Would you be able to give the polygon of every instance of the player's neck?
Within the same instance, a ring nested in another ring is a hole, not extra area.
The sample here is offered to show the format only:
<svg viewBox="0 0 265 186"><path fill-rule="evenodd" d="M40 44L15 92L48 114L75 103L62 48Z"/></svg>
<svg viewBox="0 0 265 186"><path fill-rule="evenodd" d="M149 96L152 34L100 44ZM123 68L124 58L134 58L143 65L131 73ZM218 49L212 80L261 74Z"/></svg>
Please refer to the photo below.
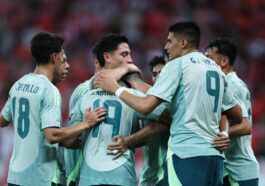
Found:
<svg viewBox="0 0 265 186"><path fill-rule="evenodd" d="M183 49L182 56L183 56L193 52L198 52L198 49L194 48L188 48L184 50Z"/></svg>
<svg viewBox="0 0 265 186"><path fill-rule="evenodd" d="M52 69L51 69L47 66L40 65L36 66L36 67L34 71L35 74L38 74L46 76L49 80L50 81L52 82L53 78L53 73Z"/></svg>
<svg viewBox="0 0 265 186"><path fill-rule="evenodd" d="M222 68L222 70L225 74L226 75L232 72L234 72L234 68L231 66L227 67Z"/></svg>

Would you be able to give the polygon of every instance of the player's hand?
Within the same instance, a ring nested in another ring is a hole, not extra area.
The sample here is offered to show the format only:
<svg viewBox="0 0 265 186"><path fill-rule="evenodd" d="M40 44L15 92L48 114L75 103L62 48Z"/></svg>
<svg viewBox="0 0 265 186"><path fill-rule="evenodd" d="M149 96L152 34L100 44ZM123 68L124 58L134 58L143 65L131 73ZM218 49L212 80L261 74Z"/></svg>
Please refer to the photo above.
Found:
<svg viewBox="0 0 265 186"><path fill-rule="evenodd" d="M105 119L106 111L104 108L100 107L97 108L93 110L90 108L87 109L85 115L85 123L88 128L90 128L94 126L99 122Z"/></svg>
<svg viewBox="0 0 265 186"><path fill-rule="evenodd" d="M229 136L225 135L221 132L219 132L213 142L214 147L218 149L219 150L224 150L228 148L229 148L230 142Z"/></svg>
<svg viewBox="0 0 265 186"><path fill-rule="evenodd" d="M115 136L112 138L113 142L114 143L109 144L107 150L108 150L108 154L111 154L115 156L112 159L114 160L121 156L127 149L127 144L128 146L126 139L126 137L120 136Z"/></svg>
<svg viewBox="0 0 265 186"><path fill-rule="evenodd" d="M112 75L113 72L109 70L103 70L99 72L95 75L95 77L93 81L93 87L96 88L100 88L108 92L115 93L115 92L119 87L118 83L117 82Z"/></svg>

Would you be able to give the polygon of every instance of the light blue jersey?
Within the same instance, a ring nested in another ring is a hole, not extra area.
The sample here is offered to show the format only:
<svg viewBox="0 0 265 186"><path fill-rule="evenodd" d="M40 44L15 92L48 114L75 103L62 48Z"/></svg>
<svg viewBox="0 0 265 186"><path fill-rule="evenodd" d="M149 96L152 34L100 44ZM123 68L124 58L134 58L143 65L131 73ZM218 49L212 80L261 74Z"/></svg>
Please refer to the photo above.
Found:
<svg viewBox="0 0 265 186"><path fill-rule="evenodd" d="M69 115L71 118L71 113L72 113L74 109L76 104L81 97L87 92L91 90L92 90L92 78L88 80L87 80L84 82L78 85L75 89L70 98L69 105Z"/></svg>
<svg viewBox="0 0 265 186"><path fill-rule="evenodd" d="M79 176L80 167L82 160L82 154L79 152L82 150L78 149L65 149L67 148L64 149L65 169L67 181L67 185L69 185L71 181L74 182L78 182ZM69 105L69 125L71 125L70 121L71 119L71 115L73 114L76 104L81 97L87 92L91 90L92 90L92 78L88 80L87 80L79 85L77 87L72 94L70 98Z"/></svg>
<svg viewBox="0 0 265 186"><path fill-rule="evenodd" d="M47 142L43 129L50 127L61 127L61 97L57 88L48 80L46 76L31 73L24 76L15 83L12 87L9 94L9 98L2 112L3 117L8 121L12 121L14 126L14 139L13 152L10 163L8 178L8 183L16 184L22 186L36 185L37 186L50 186L51 184L52 178L55 172L58 145L52 145Z"/></svg>
<svg viewBox="0 0 265 186"><path fill-rule="evenodd" d="M227 172L234 180L239 181L248 180L252 179L259 178L259 165L256 159L251 146L252 135L245 135L247 136L236 137L232 137L229 149L225 150L225 158L226 156L225 167ZM242 109L242 113L243 117L248 117L251 125L252 123L251 106L250 97L251 99L250 93L245 83L240 79L238 78L237 73L234 72L227 74L227 80L231 86L234 96L239 103Z"/></svg>
<svg viewBox="0 0 265 186"><path fill-rule="evenodd" d="M162 177L164 173L163 166L166 161L166 159L169 135L169 131L165 131L165 132L157 134L158 135L153 136L149 139L148 140L143 147L144 159L144 165L142 171L140 172L139 185L141 186L145 186L156 185L156 184ZM141 128L150 123L150 120L146 120L142 122L141 123Z"/></svg>
<svg viewBox="0 0 265 186"><path fill-rule="evenodd" d="M86 93L78 102L71 118L71 123L78 123L84 120L85 112L87 108L105 107L108 113L104 122L102 122L91 130L86 132L83 136L85 145L83 151L84 160L81 168L79 186L88 185L108 184L115 185L121 185L136 186L136 179L134 163L134 155L132 150L128 149L122 156L115 160L112 161L113 155L107 155L107 146L112 143L112 137L117 135L128 136L137 130L139 124L139 120L142 116L128 106L113 94L104 91L100 89L96 89ZM157 120L161 114L163 110L159 108L152 112L148 118ZM126 89L135 95L144 95L138 91L130 89Z"/></svg>
<svg viewBox="0 0 265 186"><path fill-rule="evenodd" d="M200 156L222 156L221 152L216 149L212 144L212 142L219 131L219 124L221 116L221 111L229 109L237 104L227 86L224 74L216 63L198 52L193 52L175 59L167 63L162 70L160 75L153 87L148 90L147 94L155 96L163 100L171 103L171 108L172 122L170 130L170 137L168 145L171 150L175 154L181 158L186 158Z"/></svg>

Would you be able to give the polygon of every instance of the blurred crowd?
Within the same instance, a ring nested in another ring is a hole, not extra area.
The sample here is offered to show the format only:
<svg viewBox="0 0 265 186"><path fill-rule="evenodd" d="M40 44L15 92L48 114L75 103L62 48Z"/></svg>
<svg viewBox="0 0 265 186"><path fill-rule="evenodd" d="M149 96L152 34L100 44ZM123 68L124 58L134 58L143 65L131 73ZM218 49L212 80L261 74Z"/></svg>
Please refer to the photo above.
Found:
<svg viewBox="0 0 265 186"><path fill-rule="evenodd" d="M239 54L236 63L236 70L238 74L247 84L252 94L253 122L253 148L257 156L265 156L265 83L263 83L265 76L265 0L224 0L220 1L200 0L166 0L93 0L25 0L21 1L15 0L0 0L0 108L2 109L8 97L8 92L12 84L23 75L34 69L30 52L30 39L38 32L44 30L59 33L64 36L66 40L65 47L70 65L70 71L66 81L58 85L63 99L63 121L67 123L69 97L76 86L94 74L94 67L92 60L91 47L105 34L111 32L122 33L129 38L134 63L142 70L144 78L147 82L151 83L151 74L148 67L148 62L154 55L161 55L166 39L168 26L177 21L184 20L193 20L200 26L202 35L200 48L202 52L208 42L218 37L228 36L234 38L238 44ZM11 153L12 135L12 129L0 129L0 184L6 173L6 162Z"/></svg>

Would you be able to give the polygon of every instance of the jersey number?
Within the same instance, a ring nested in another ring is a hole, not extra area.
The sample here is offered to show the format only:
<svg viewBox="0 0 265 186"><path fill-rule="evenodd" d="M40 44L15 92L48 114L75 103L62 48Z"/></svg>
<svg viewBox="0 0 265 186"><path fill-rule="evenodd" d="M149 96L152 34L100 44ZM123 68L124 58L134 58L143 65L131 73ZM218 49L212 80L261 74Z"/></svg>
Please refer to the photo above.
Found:
<svg viewBox="0 0 265 186"><path fill-rule="evenodd" d="M18 122L17 129L18 133L21 138L25 138L28 134L30 125L29 114L29 109L30 105L29 104L29 100L26 98L20 98L19 101L18 119L17 124ZM16 97L15 96L12 100L13 116L15 118L16 99Z"/></svg>
<svg viewBox="0 0 265 186"><path fill-rule="evenodd" d="M107 116L106 114L105 124L112 125L113 127L112 136L115 136L119 134L120 125L121 115L122 106L121 103L115 100L106 100L103 102L103 106L107 111ZM99 124L93 129L92 133L92 137L97 137L99 132ZM100 100L98 98L93 104L93 108L95 108L99 107ZM114 113L113 117L111 117L109 116L111 107L112 109L113 107L113 113Z"/></svg>
<svg viewBox="0 0 265 186"><path fill-rule="evenodd" d="M207 71L206 76L206 86L207 92L209 95L214 97L214 112L217 112L218 104L219 100L220 86L220 78L217 72L215 71Z"/></svg>

